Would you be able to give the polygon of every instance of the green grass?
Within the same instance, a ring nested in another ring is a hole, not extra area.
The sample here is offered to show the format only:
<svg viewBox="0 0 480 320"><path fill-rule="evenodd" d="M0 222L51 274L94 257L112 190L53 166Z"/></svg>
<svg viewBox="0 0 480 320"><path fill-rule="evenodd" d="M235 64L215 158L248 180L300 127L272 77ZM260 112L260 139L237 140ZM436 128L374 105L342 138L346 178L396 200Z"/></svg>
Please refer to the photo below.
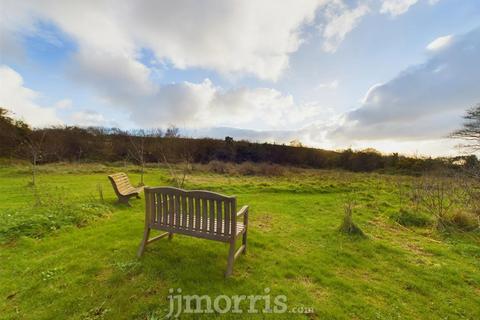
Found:
<svg viewBox="0 0 480 320"><path fill-rule="evenodd" d="M287 170L284 175L275 177L218 175L196 170L187 180L187 188L206 189L237 196L239 205L249 204L251 209L248 253L236 260L233 278L223 278L228 248L224 244L177 235L170 241L164 239L148 246L144 257L138 260L135 254L143 232L144 200L132 200L132 208L115 205L113 193L105 174L126 169L132 181L139 182L139 176L132 167L121 168L95 164L89 165L57 165L41 166L36 190L29 185L28 167L8 165L0 168L0 319L152 319L167 314L169 288L181 288L183 294L234 295L262 295L265 288L271 288L271 295L287 295L289 308L300 306L314 307L314 314L244 315L245 318L354 319L480 319L480 236L478 232L439 233L431 227L404 227L390 217L400 210L394 189L397 179L414 179L384 175L312 170ZM344 202L354 194L353 220L368 237L362 238L345 235L338 231L344 216ZM146 185L168 185L170 180L166 169L148 168L145 178ZM106 201L100 202L98 192L100 185ZM236 318L235 314L225 314L218 318Z"/></svg>

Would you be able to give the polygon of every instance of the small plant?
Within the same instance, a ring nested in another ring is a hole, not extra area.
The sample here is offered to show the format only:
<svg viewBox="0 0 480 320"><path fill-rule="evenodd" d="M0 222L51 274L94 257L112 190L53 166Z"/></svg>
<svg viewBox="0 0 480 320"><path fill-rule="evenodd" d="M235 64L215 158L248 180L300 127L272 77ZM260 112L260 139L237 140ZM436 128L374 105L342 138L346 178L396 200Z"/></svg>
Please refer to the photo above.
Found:
<svg viewBox="0 0 480 320"><path fill-rule="evenodd" d="M102 184L98 183L97 185L97 189L99 194L99 200L103 203L104 201L103 188Z"/></svg>
<svg viewBox="0 0 480 320"><path fill-rule="evenodd" d="M365 235L363 231L353 222L353 210L354 204L353 200L349 199L348 199L344 205L344 215L342 223L339 229L340 232L351 235L356 235L358 236L365 237Z"/></svg>
<svg viewBox="0 0 480 320"><path fill-rule="evenodd" d="M110 309L104 307L105 303L105 301L99 306L95 307L91 309L86 313L84 313L82 318L86 320L91 320L104 319L107 313L110 312Z"/></svg>
<svg viewBox="0 0 480 320"><path fill-rule="evenodd" d="M138 261L129 261L125 262L115 262L114 264L115 268L116 268L122 272L127 273L133 273L137 270L138 270L141 265Z"/></svg>
<svg viewBox="0 0 480 320"><path fill-rule="evenodd" d="M55 278L57 275L63 271L61 268L55 268L41 272L41 276L43 281L49 281Z"/></svg>

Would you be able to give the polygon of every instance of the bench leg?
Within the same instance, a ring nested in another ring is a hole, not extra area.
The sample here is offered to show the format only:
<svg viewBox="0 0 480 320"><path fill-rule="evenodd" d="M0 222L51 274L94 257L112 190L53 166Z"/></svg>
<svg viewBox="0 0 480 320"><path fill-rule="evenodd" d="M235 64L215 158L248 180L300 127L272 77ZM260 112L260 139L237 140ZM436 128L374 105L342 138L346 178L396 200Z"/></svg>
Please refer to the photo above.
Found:
<svg viewBox="0 0 480 320"><path fill-rule="evenodd" d="M118 199L118 203L120 204L124 204L130 207L131 207L131 204L129 202L129 198L127 197L121 197Z"/></svg>
<svg viewBox="0 0 480 320"><path fill-rule="evenodd" d="M232 274L233 270L233 266L235 258L235 240L234 240L230 242L229 253L228 259L227 262L227 269L225 275L225 277L229 277Z"/></svg>
<svg viewBox="0 0 480 320"><path fill-rule="evenodd" d="M140 244L140 246L138 250L137 256L140 257L143 255L145 248L145 247L148 243L149 236L150 232L150 228L145 228L144 233L143 239L142 240Z"/></svg>
<svg viewBox="0 0 480 320"><path fill-rule="evenodd" d="M244 234L243 232L242 241L243 249L242 253L245 254L246 254L247 246L247 230L245 230Z"/></svg>
<svg viewBox="0 0 480 320"><path fill-rule="evenodd" d="M168 240L172 240L173 236L173 233L169 232L168 235Z"/></svg>

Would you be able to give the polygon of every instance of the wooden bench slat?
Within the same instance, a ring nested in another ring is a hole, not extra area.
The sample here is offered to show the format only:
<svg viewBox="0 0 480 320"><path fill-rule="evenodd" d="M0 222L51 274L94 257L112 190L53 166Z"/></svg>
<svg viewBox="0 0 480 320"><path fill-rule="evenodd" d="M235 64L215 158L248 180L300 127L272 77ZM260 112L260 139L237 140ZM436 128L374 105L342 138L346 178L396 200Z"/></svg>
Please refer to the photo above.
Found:
<svg viewBox="0 0 480 320"><path fill-rule="evenodd" d="M173 210L175 214L175 225L181 227L181 219L182 211L181 211L179 195L173 195L174 199L174 206Z"/></svg>
<svg viewBox="0 0 480 320"><path fill-rule="evenodd" d="M208 231L212 233L214 232L215 214L215 205L214 200L210 200L208 201L209 213L209 226Z"/></svg>
<svg viewBox="0 0 480 320"><path fill-rule="evenodd" d="M193 229L193 219L194 215L193 198L190 196L187 197L188 201L188 227L189 229Z"/></svg>
<svg viewBox="0 0 480 320"><path fill-rule="evenodd" d="M201 199L202 204L201 209L201 215L203 223L202 224L202 231L205 232L208 230L207 223L207 199Z"/></svg>
<svg viewBox="0 0 480 320"><path fill-rule="evenodd" d="M224 225L223 229L225 234L229 235L230 233L230 228L231 208L231 204L229 201L225 201L225 205L224 214L225 214Z"/></svg>
<svg viewBox="0 0 480 320"><path fill-rule="evenodd" d="M200 199L196 197L194 197L195 207L195 228L196 230L200 230L200 213L201 215L200 208Z"/></svg>
<svg viewBox="0 0 480 320"><path fill-rule="evenodd" d="M222 226L223 222L222 215L222 205L223 201L219 200L217 200L216 203L217 215L216 222L216 230L215 230L217 234L222 234Z"/></svg>
<svg viewBox="0 0 480 320"><path fill-rule="evenodd" d="M157 224L161 224L162 222L162 202L161 195L159 194L155 194L156 202L155 206L156 210L156 222Z"/></svg>

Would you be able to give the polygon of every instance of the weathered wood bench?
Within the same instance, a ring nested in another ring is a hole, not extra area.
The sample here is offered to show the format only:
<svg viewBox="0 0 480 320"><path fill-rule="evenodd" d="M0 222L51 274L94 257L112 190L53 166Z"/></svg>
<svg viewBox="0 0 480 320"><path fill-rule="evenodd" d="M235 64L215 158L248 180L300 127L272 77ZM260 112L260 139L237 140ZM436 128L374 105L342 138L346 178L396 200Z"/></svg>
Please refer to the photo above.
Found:
<svg viewBox="0 0 480 320"><path fill-rule="evenodd" d="M244 206L237 213L236 208L236 198L207 191L188 191L171 187L145 187L146 210L144 235L138 251L138 257L142 256L146 245L167 236L172 239L173 234L180 234L228 243L230 245L226 272L225 277L231 275L235 259L242 253L246 254L248 219L248 206ZM167 231L149 240L150 229ZM236 240L242 236L242 245L236 251ZM243 222L237 222L237 217L243 216Z"/></svg>
<svg viewBox="0 0 480 320"><path fill-rule="evenodd" d="M118 198L118 202L121 203L126 204L130 206L129 201L130 198L136 196L134 197L140 198L140 193L143 189L143 187L133 187L129 180L128 176L125 173L121 172L120 173L116 173L108 176L109 179Z"/></svg>

